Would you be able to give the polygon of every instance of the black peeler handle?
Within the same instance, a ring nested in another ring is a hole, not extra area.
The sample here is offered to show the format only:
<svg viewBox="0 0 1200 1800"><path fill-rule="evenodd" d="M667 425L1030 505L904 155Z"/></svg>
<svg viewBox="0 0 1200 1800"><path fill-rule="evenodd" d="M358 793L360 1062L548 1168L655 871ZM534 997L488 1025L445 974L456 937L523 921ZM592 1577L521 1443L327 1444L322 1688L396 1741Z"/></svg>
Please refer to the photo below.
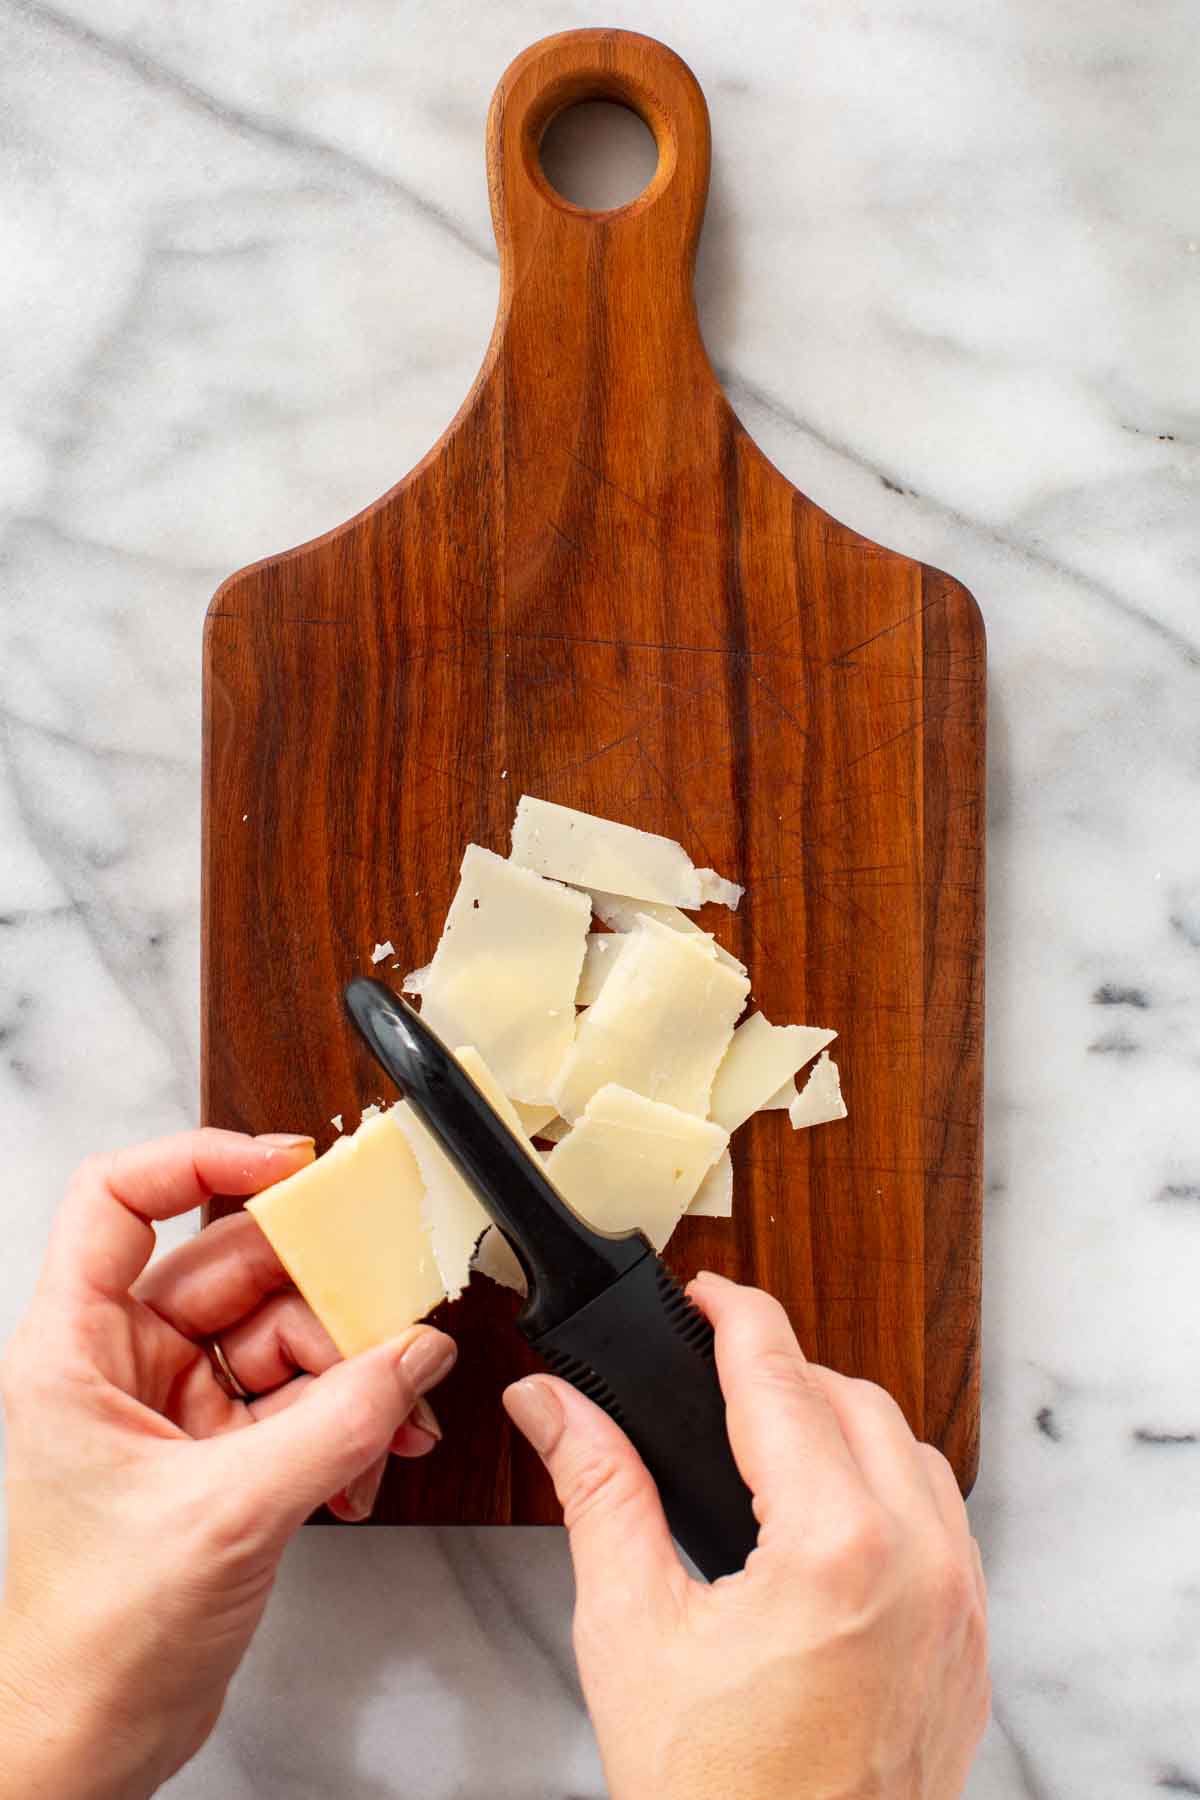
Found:
<svg viewBox="0 0 1200 1800"><path fill-rule="evenodd" d="M530 1340L551 1368L599 1405L626 1431L656 1482L673 1536L709 1580L740 1571L755 1544L758 1530L750 1493L737 1470L728 1440L724 1405L714 1361L712 1328L653 1253L648 1253L615 1283L566 1320Z"/></svg>
<svg viewBox="0 0 1200 1800"><path fill-rule="evenodd" d="M360 976L346 988L346 1006L366 1043L467 1180L516 1253L529 1285L528 1301L516 1321L524 1336L554 1370L603 1407L625 1429L657 1483L672 1534L710 1580L740 1570L758 1538L751 1499L732 1458L714 1357L712 1327L681 1291L640 1232L613 1234L597 1231L578 1216L548 1180L540 1163L521 1146L425 1020L376 980Z"/></svg>

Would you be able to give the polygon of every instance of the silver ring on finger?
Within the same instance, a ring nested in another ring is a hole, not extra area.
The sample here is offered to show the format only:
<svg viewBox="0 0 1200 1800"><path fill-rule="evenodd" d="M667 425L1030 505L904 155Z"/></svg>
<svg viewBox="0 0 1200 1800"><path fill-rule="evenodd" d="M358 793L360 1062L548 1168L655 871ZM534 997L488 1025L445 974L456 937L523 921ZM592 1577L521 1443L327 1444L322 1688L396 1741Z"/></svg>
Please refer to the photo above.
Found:
<svg viewBox="0 0 1200 1800"><path fill-rule="evenodd" d="M240 1383L231 1366L220 1341L214 1338L206 1341L205 1347L218 1386L231 1400L242 1402L251 1400L254 1396Z"/></svg>

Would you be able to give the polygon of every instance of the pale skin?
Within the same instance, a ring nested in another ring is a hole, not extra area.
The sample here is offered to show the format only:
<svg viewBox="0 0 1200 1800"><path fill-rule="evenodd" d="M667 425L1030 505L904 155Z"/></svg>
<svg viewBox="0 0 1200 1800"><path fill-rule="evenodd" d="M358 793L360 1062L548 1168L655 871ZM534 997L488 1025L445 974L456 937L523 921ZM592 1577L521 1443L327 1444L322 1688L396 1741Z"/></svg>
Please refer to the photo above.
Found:
<svg viewBox="0 0 1200 1800"><path fill-rule="evenodd" d="M322 1500L349 1521L369 1515L387 1457L428 1454L441 1433L425 1395L454 1363L452 1340L426 1326L344 1363L247 1216L230 1219L149 1267L154 1221L188 1212L212 1193L250 1195L310 1160L312 1142L203 1130L90 1161L74 1177L56 1223L37 1295L3 1359L10 1545L0 1635L0 1800L136 1800L151 1794L203 1744L265 1608L285 1544ZM781 1308L765 1295L707 1275L691 1285L692 1297L713 1321L732 1444L761 1521L760 1543L743 1572L706 1588L678 1560L652 1483L622 1432L570 1387L545 1375L510 1388L504 1403L548 1467L564 1509L577 1580L575 1652L614 1800L950 1800L959 1795L988 1713L985 1599L980 1561L951 1471L937 1452L918 1444L887 1395L806 1362ZM232 1400L219 1384L205 1346L215 1336L253 1402Z"/></svg>

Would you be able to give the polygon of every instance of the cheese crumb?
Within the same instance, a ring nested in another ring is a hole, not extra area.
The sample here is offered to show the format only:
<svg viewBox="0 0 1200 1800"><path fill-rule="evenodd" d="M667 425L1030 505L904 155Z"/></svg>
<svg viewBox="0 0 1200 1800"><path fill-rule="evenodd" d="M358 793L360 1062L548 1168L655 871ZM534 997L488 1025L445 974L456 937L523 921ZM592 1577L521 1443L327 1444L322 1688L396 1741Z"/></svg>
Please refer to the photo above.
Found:
<svg viewBox="0 0 1200 1800"><path fill-rule="evenodd" d="M703 902L723 905L732 911L736 911L744 894L744 887L722 877L714 869L702 868L696 871Z"/></svg>
<svg viewBox="0 0 1200 1800"><path fill-rule="evenodd" d="M395 955L395 945L389 940L384 942L376 944L371 955L371 962L376 965L391 955Z"/></svg>

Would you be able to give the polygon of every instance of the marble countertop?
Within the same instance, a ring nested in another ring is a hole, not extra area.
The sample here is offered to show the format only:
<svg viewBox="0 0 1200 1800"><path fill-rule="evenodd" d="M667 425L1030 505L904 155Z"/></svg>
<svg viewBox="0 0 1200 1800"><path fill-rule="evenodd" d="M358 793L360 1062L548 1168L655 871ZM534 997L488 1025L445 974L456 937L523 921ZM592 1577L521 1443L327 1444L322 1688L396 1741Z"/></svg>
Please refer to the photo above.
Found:
<svg viewBox="0 0 1200 1800"><path fill-rule="evenodd" d="M988 624L991 679L985 1420L983 1471L971 1508L991 1579L997 1718L970 1790L974 1800L1111 1800L1200 1792L1200 591L1200 41L1191 4L843 0L613 3L602 21L653 31L692 63L712 106L716 169L698 282L705 338L746 425L794 482L859 531L953 571L978 595ZM227 571L337 523L388 487L433 441L468 390L490 329L497 282L483 168L482 123L492 86L514 53L549 30L596 22L579 4L240 0L8 0L0 9L0 319L0 1117L7 1165L0 1332L22 1309L64 1176L84 1151L187 1124L197 1109L199 630L208 595ZM570 1577L560 1532L305 1533L213 1742L170 1788L182 1800L414 1795L426 1800L590 1800L604 1791L569 1656Z"/></svg>

